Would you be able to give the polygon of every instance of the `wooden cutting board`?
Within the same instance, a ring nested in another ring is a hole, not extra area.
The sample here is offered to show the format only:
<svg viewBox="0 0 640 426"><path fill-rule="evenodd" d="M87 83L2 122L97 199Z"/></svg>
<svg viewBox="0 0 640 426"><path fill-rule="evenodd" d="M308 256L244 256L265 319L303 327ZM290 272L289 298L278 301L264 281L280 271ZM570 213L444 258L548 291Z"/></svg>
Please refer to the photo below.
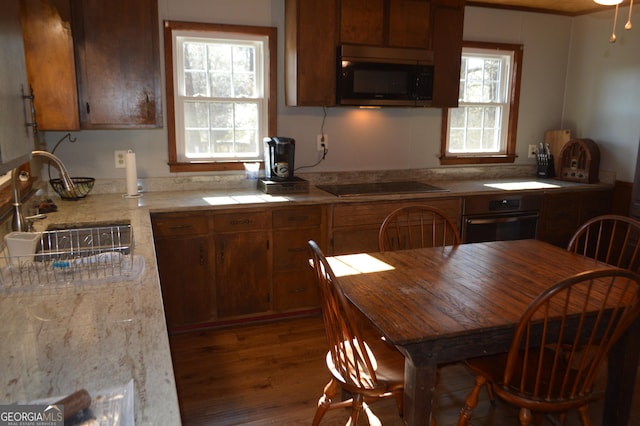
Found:
<svg viewBox="0 0 640 426"><path fill-rule="evenodd" d="M545 132L545 143L549 144L550 152L554 159L556 176L559 176L560 170L560 153L563 147L571 138L571 131L567 129L563 129L561 130L549 130Z"/></svg>

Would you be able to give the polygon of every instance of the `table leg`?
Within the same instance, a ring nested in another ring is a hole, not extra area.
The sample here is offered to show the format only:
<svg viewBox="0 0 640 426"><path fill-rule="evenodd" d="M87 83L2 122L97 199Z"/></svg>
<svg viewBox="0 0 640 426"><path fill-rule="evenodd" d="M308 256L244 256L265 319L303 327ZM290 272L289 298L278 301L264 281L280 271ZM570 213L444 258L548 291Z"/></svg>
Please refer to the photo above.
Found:
<svg viewBox="0 0 640 426"><path fill-rule="evenodd" d="M625 426L629 424L631 406L640 355L640 317L635 323L613 347L609 354L607 384L603 414L603 425L620 426Z"/></svg>
<svg viewBox="0 0 640 426"><path fill-rule="evenodd" d="M409 426L429 426L431 417L432 403L435 387L437 383L437 365L428 363L416 366L411 358L405 355L405 370L404 375L405 379L404 398L404 423Z"/></svg>

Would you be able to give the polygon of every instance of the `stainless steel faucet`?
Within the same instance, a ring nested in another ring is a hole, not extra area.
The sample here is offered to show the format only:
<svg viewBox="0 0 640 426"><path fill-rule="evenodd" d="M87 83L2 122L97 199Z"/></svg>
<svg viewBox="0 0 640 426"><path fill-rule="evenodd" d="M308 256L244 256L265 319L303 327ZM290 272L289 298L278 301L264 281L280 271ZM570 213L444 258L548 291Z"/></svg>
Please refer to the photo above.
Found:
<svg viewBox="0 0 640 426"><path fill-rule="evenodd" d="M18 181L20 174L16 168L12 170L11 178L12 182L13 199L14 213L12 221L12 230L17 231L27 231L29 227L26 219L34 218L35 217L25 218L22 212L22 207ZM77 196L77 191L64 165L60 159L53 154L46 151L32 151L32 157L44 157L54 162L58 169L64 186L71 196Z"/></svg>

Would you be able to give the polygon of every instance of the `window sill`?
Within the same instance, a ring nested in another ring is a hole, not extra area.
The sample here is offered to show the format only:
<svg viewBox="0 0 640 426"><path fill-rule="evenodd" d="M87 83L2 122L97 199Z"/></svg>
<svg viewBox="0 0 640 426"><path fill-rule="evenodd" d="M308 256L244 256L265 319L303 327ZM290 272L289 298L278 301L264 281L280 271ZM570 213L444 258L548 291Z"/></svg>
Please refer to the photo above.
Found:
<svg viewBox="0 0 640 426"><path fill-rule="evenodd" d="M440 165L460 165L481 164L504 163L513 163L517 157L516 155L498 155L494 156L483 156L451 157L453 156L445 157L446 156L440 157Z"/></svg>
<svg viewBox="0 0 640 426"><path fill-rule="evenodd" d="M210 162L208 163L205 162L201 163L168 163L171 172L195 172L218 171L223 171L244 170L243 162ZM258 162L263 163L260 161L246 161L253 163Z"/></svg>

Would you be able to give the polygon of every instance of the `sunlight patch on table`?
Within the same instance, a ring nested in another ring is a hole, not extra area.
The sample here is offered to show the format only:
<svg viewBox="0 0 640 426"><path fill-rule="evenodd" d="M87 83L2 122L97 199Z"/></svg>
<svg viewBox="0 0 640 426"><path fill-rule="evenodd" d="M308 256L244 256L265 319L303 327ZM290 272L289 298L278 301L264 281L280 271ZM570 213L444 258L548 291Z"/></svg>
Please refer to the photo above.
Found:
<svg viewBox="0 0 640 426"><path fill-rule="evenodd" d="M386 271L395 269L394 267L370 255L363 253L356 254L336 256L328 258L328 261L334 273L337 277L360 274Z"/></svg>

